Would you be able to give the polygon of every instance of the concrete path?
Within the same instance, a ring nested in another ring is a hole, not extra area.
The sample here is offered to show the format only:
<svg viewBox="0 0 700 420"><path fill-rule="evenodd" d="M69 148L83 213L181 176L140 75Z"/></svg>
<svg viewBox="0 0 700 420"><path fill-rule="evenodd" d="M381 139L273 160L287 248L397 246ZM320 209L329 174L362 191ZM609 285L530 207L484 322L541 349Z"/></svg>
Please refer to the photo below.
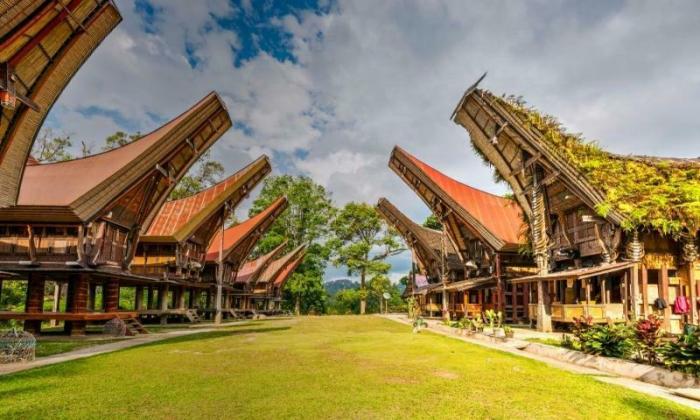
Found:
<svg viewBox="0 0 700 420"><path fill-rule="evenodd" d="M0 365L0 376L27 370L39 367L51 365L68 361L86 358L146 344L160 341L172 338L215 331L221 328L245 324L250 321L241 321L239 322L233 322L217 325L212 325L202 328L189 328L181 330L159 333L154 333L141 335L120 341L106 344L98 344L59 354L35 359L34 361L29 362Z"/></svg>
<svg viewBox="0 0 700 420"><path fill-rule="evenodd" d="M552 367L577 374L587 375L599 381L617 385L639 392L649 395L666 399L695 409L700 410L700 402L690 399L675 395L671 389L635 380L621 377L594 369L581 366L526 352L518 349L505 343L493 343L461 336L455 335L432 328L429 328L429 332L445 336L473 344L513 354L518 356L540 361ZM397 314L380 315L380 316L403 324L412 325L405 315ZM438 321L428 320L429 327L440 322Z"/></svg>

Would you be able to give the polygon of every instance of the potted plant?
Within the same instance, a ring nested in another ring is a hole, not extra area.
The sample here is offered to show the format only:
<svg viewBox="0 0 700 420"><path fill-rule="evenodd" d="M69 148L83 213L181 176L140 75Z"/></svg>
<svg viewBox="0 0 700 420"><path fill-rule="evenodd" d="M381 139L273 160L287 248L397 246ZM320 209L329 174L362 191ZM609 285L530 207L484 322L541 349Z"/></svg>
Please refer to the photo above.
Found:
<svg viewBox="0 0 700 420"><path fill-rule="evenodd" d="M503 327L504 333L506 338L513 338L514 336L514 332L513 330L510 326L506 325Z"/></svg>
<svg viewBox="0 0 700 420"><path fill-rule="evenodd" d="M502 312L496 312L493 310L487 310L485 313L487 321L488 321L491 335L495 337L505 337L505 334L503 330L502 325L503 316Z"/></svg>
<svg viewBox="0 0 700 420"><path fill-rule="evenodd" d="M427 322L421 317L417 317L413 323L413 332L415 333L419 333L423 328L427 328L428 326Z"/></svg>

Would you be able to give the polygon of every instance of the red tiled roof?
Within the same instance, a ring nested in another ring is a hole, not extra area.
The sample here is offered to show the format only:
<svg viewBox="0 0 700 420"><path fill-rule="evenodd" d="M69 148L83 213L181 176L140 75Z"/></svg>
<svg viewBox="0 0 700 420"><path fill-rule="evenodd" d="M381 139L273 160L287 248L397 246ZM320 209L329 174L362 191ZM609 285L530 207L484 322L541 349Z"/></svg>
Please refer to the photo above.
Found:
<svg viewBox="0 0 700 420"><path fill-rule="evenodd" d="M269 264L275 256L276 257L286 244L286 241L270 252L254 260L246 262L238 271L236 277L235 283L248 283L252 281L257 281L257 278Z"/></svg>
<svg viewBox="0 0 700 420"><path fill-rule="evenodd" d="M211 100L215 93L210 93L196 104L174 119L152 132L124 146L112 150L82 158L54 163L26 166L23 177L17 202L17 205L67 206L112 176L127 164L145 153L164 136L189 116L199 111L200 107Z"/></svg>
<svg viewBox="0 0 700 420"><path fill-rule="evenodd" d="M257 170L262 162L267 163L267 158L263 156L239 171L222 181L202 191L191 196L176 200L169 201L164 204L148 230L145 236L173 236L201 212L212 213L221 207L229 197L242 188L246 188L246 183L241 181ZM218 200L220 205L216 206Z"/></svg>
<svg viewBox="0 0 700 420"><path fill-rule="evenodd" d="M521 210L515 201L483 191L457 181L451 178L413 156L402 149L397 148L404 154L446 195L450 197L469 214L476 219L495 236L499 238L504 242L510 244L519 244L524 242L521 232L523 221Z"/></svg>
<svg viewBox="0 0 700 420"><path fill-rule="evenodd" d="M249 235L254 232L257 227L270 215L282 206L286 204L286 197L280 197L267 208L263 211L252 217L240 223L225 230L223 236L223 253L226 254L231 249L238 245ZM206 260L211 261L217 261L219 257L219 251L221 248L221 233L219 232L212 240L207 253Z"/></svg>
<svg viewBox="0 0 700 420"><path fill-rule="evenodd" d="M305 255L303 253L297 258L288 264L277 276L274 281L274 287L282 287L283 285L294 272L303 260Z"/></svg>

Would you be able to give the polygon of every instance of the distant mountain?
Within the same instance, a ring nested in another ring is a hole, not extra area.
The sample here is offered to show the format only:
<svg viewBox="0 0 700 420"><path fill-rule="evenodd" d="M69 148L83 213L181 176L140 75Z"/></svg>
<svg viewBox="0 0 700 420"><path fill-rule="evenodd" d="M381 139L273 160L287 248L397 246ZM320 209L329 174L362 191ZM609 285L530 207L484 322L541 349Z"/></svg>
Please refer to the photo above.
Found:
<svg viewBox="0 0 700 420"><path fill-rule="evenodd" d="M335 295L338 291L349 289L358 289L360 286L359 282L348 279L336 279L338 280L333 280L325 282L324 286L328 294L331 296Z"/></svg>

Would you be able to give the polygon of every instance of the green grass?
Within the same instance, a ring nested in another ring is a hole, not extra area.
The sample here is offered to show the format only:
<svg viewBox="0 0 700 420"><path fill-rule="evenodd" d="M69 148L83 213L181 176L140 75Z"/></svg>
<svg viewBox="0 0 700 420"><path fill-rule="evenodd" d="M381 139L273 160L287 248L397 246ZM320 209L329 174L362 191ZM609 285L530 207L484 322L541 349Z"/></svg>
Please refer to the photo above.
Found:
<svg viewBox="0 0 700 420"><path fill-rule="evenodd" d="M113 340L72 341L60 340L53 341L45 340L37 341L35 357L44 357L67 352L86 347L120 341L120 339L115 339Z"/></svg>
<svg viewBox="0 0 700 420"><path fill-rule="evenodd" d="M697 418L698 413L667 401L653 398L583 376L557 370L535 361L484 348L430 333L412 334L410 327L375 317L347 316L258 321L213 332L197 334L90 358L37 369L0 378L0 418L343 418L582 418Z"/></svg>
<svg viewBox="0 0 700 420"><path fill-rule="evenodd" d="M559 347L563 347L562 342L560 339L548 338L538 338L533 337L529 338L526 338L525 341L542 344Z"/></svg>

